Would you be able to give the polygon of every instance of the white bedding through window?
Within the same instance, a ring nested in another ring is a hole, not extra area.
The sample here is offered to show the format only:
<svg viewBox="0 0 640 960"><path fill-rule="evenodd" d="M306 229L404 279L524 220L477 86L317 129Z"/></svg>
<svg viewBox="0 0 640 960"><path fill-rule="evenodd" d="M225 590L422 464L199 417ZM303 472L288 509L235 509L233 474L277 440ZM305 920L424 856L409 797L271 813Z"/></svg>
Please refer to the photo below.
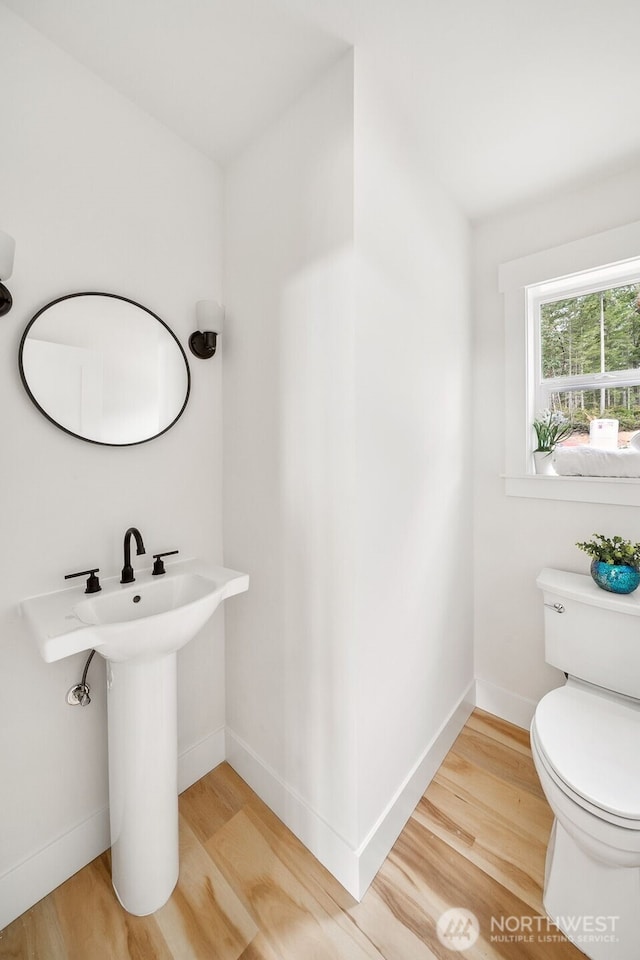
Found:
<svg viewBox="0 0 640 960"><path fill-rule="evenodd" d="M605 450L584 445L580 447L556 448L553 455L552 461L556 473L561 476L574 476L624 478L640 478L640 450L631 449L617 450Z"/></svg>

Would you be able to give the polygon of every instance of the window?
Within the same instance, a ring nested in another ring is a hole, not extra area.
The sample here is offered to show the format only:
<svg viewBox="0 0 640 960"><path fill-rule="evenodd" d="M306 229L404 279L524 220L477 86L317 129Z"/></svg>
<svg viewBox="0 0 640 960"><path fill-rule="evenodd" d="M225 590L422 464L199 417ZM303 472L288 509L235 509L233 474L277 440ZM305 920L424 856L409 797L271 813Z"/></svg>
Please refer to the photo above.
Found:
<svg viewBox="0 0 640 960"><path fill-rule="evenodd" d="M589 417L619 419L622 444L640 425L640 221L501 264L499 271L499 291L503 295L505 330L505 494L512 496L640 506L640 478L536 476L532 468L533 421L543 409L558 409L570 415L577 426L569 442L576 444L587 440Z"/></svg>
<svg viewBox="0 0 640 960"><path fill-rule="evenodd" d="M630 437L640 429L640 259L548 283L534 285L528 289L529 322L533 327L534 348L532 357L534 390L533 405L535 411L548 409L562 413L574 424L574 431L564 445L582 444L589 442L589 423L596 418L615 419L619 424L618 447L627 446Z"/></svg>

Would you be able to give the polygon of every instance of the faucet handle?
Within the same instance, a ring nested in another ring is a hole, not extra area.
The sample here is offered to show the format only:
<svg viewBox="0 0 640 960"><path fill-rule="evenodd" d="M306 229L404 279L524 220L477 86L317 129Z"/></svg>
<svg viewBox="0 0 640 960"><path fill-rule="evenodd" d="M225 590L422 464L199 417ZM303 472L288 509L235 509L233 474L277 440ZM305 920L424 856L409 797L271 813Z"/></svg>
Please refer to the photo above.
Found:
<svg viewBox="0 0 640 960"><path fill-rule="evenodd" d="M165 574L166 572L162 558L166 556L174 555L179 553L178 549L153 555L154 561L152 576Z"/></svg>
<svg viewBox="0 0 640 960"><path fill-rule="evenodd" d="M86 584L85 593L89 594L98 592L102 589L99 582L99 578L95 575L99 572L99 568L93 568L93 569L65 575L64 579L69 579L77 577L89 575Z"/></svg>

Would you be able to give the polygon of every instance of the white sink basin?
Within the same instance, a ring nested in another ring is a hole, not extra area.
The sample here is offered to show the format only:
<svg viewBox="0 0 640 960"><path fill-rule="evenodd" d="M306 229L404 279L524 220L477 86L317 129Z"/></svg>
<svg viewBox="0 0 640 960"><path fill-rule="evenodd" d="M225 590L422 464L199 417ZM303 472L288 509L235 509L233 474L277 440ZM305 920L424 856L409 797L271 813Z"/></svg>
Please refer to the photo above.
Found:
<svg viewBox="0 0 640 960"><path fill-rule="evenodd" d="M198 559L168 563L165 575L152 576L151 571L136 571L136 581L122 586L117 577L102 581L102 592L86 595L83 585L24 600L22 610L45 661L50 662L94 648L106 659L116 662L154 657L180 649L201 629L223 599L248 590L248 575L224 568L212 566Z"/></svg>

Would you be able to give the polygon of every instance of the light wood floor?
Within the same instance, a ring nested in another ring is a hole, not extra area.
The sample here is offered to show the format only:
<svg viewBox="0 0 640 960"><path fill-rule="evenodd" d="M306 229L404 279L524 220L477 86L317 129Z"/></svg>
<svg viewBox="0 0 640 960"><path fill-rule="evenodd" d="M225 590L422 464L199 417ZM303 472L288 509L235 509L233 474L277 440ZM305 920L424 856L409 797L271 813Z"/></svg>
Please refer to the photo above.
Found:
<svg viewBox="0 0 640 960"><path fill-rule="evenodd" d="M525 732L476 709L463 730L361 903L356 903L225 763L181 795L181 863L179 883L167 905L146 919L130 916L120 907L111 888L108 852L96 859L0 933L0 960L298 960L452 960L455 955L473 960L497 958L560 960L585 960L582 954L552 929L558 939L549 941L549 931L535 932L542 909L541 894L545 849L552 818L536 777ZM435 929L439 916L453 906L473 911L480 923L480 938L468 949L456 953L441 944ZM492 942L491 917L533 918L533 941Z"/></svg>

